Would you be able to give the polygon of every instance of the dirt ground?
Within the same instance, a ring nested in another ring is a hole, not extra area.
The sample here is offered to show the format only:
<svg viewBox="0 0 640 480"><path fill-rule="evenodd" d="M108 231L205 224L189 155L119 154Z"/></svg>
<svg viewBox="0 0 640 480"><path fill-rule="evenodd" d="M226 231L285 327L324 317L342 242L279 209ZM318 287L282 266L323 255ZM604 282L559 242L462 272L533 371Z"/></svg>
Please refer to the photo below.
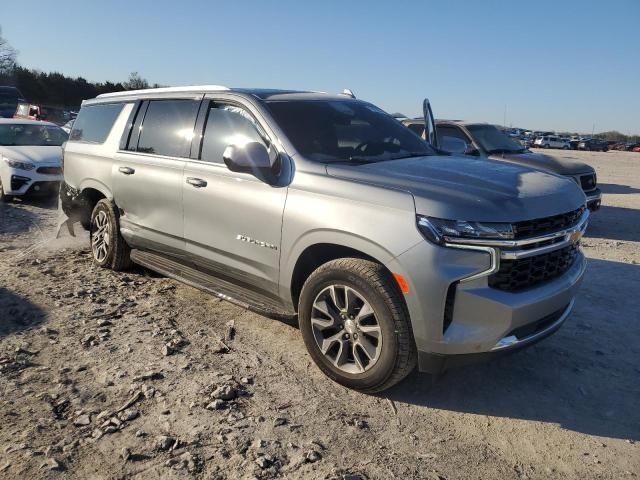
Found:
<svg viewBox="0 0 640 480"><path fill-rule="evenodd" d="M572 316L558 333L526 351L497 361L451 371L434 383L429 376L415 373L395 388L378 396L359 394L332 383L311 363L296 327L257 315L140 268L124 274L100 269L91 264L86 235L54 239L57 205L32 200L0 205L0 478L161 478L462 479L513 478L626 479L640 476L640 154L622 152L594 153L557 151L557 155L578 158L596 167L605 206L593 216L583 247L590 264Z"/></svg>

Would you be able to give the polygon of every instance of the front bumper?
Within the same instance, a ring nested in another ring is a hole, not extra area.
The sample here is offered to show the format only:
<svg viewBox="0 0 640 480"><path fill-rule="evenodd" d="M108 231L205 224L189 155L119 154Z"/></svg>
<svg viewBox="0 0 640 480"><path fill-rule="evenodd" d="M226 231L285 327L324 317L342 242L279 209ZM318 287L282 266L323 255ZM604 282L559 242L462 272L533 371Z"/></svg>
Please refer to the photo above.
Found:
<svg viewBox="0 0 640 480"><path fill-rule="evenodd" d="M36 194L51 194L56 193L59 185L63 178L63 174L54 174L38 173L37 169L31 170L22 170L5 167L1 172L0 180L2 183L5 194L13 196L18 196ZM59 165L38 165L38 169L44 167L49 167L54 168L59 167Z"/></svg>
<svg viewBox="0 0 640 480"><path fill-rule="evenodd" d="M495 254L478 250L451 248L434 245L425 241L399 256L387 265L391 271L400 273L409 279L410 291L405 295L418 351L420 370L436 373L455 365L459 365L521 349L542 339L556 331L568 317L586 268L586 259L579 250L570 267L558 277L519 291L508 291L489 287L489 276L497 269ZM574 231L584 232L589 214L585 214L583 220L570 233L567 229L563 242L579 241L579 236L573 237ZM510 250L498 251L498 263L522 252ZM536 253L548 248L558 248L564 243L556 243L557 247L536 247Z"/></svg>
<svg viewBox="0 0 640 480"><path fill-rule="evenodd" d="M601 205L602 198L602 194L600 189L596 188L596 189L589 192L585 192L586 198L586 205L589 210L594 211L600 209Z"/></svg>

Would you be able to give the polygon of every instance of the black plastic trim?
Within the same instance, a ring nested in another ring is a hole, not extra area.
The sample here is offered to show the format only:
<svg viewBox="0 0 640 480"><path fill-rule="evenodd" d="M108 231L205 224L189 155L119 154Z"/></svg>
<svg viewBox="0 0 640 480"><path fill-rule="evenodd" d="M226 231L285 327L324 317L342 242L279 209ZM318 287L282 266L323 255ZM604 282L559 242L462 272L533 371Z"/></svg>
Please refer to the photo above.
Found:
<svg viewBox="0 0 640 480"><path fill-rule="evenodd" d="M135 102L128 119L120 141L119 148L121 150L126 150L131 136L132 129L142 102L143 101L139 100Z"/></svg>

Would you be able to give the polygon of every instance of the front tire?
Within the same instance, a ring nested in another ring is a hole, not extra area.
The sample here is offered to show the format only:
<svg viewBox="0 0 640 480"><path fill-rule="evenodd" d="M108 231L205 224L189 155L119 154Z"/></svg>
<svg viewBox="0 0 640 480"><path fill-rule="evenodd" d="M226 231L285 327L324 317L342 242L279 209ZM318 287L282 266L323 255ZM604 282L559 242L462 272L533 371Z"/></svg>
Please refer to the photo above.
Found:
<svg viewBox="0 0 640 480"><path fill-rule="evenodd" d="M387 270L381 265L371 261L355 258L343 258L328 262L311 274L303 286L299 301L299 324L307 350L318 367L331 379L349 388L370 393L385 390L402 380L415 368L417 355L408 312L397 285Z"/></svg>
<svg viewBox="0 0 640 480"><path fill-rule="evenodd" d="M13 196L5 194L4 191L1 181L0 182L0 202L8 203L12 201L13 200Z"/></svg>
<svg viewBox="0 0 640 480"><path fill-rule="evenodd" d="M104 268L110 268L117 271L124 270L130 267L131 263L130 256L130 249L121 235L119 228L119 217L114 203L106 199L102 199L96 203L92 212L90 224L90 242L93 261L97 265Z"/></svg>

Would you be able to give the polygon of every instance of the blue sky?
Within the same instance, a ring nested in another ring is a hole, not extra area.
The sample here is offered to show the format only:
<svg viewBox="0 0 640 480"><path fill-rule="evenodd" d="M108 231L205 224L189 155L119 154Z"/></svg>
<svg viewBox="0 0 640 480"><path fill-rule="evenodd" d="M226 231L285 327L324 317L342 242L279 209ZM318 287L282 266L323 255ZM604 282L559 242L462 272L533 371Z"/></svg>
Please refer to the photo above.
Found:
<svg viewBox="0 0 640 480"><path fill-rule="evenodd" d="M438 117L502 123L505 107L507 123L530 128L591 132L615 129L628 133L640 133L640 0L580 1L397 1L393 2L355 1L160 1L15 0L3 3L0 19L3 34L19 52L19 62L25 66L98 80L124 81L131 71L138 71L151 82L172 85L215 83L232 86L307 89L337 92L345 88L391 112L399 111L409 115L419 114L422 97L428 96Z"/></svg>

